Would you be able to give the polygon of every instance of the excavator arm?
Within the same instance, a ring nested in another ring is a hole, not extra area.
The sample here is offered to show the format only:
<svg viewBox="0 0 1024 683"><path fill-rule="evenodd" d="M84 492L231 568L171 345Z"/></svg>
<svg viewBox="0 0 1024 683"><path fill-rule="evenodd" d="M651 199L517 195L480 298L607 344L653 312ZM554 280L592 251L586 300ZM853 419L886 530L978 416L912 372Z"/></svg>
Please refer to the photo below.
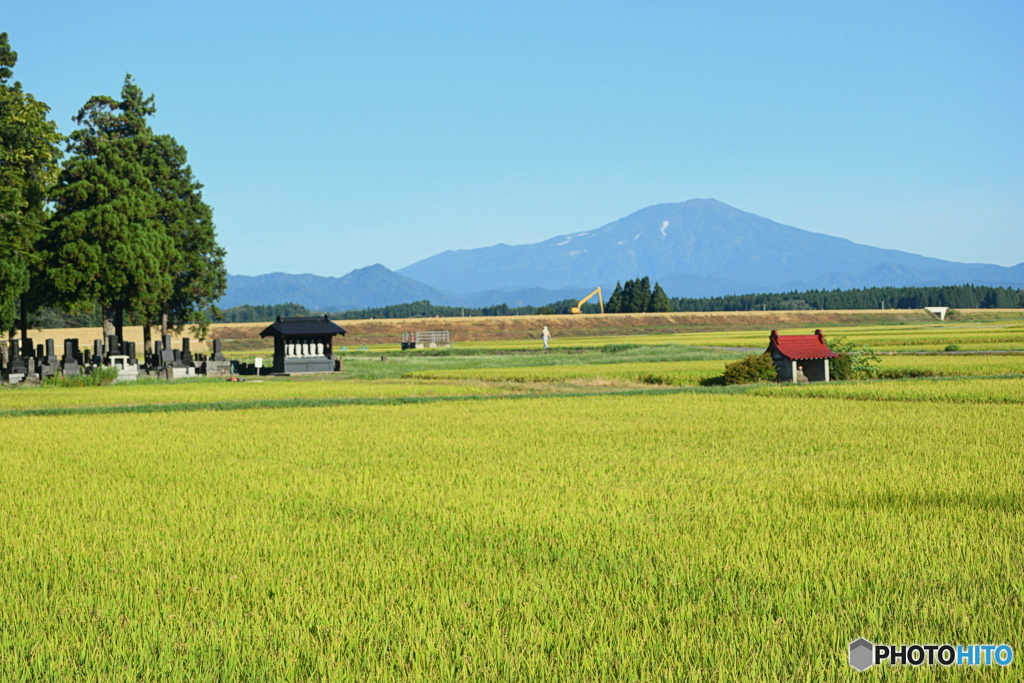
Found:
<svg viewBox="0 0 1024 683"><path fill-rule="evenodd" d="M576 314L582 313L582 306L595 295L598 295L600 306L600 310L603 315L604 311L602 289L599 286L584 298L580 300L576 306L571 308L571 313Z"/></svg>

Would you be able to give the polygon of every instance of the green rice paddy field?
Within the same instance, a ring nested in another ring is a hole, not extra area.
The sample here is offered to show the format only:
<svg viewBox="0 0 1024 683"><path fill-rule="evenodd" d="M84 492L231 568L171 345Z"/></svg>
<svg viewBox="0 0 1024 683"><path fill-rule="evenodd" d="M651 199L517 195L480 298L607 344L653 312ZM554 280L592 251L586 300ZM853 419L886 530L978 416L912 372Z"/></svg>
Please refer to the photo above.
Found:
<svg viewBox="0 0 1024 683"><path fill-rule="evenodd" d="M695 386L738 354L695 350L663 337L657 344L518 354L480 349L469 355L348 356L345 377L229 382L206 380L69 389L23 388L0 390L0 680L442 680L1014 680L1019 667L876 667L860 674L847 665L847 644L859 637L886 643L1007 643L1019 654L1024 646L1024 355L885 355L881 367L927 369L936 377L794 386L763 384L736 389ZM935 348L934 337L897 334L870 341L877 348ZM986 346L984 325L969 332L980 350L1004 350L1004 328L994 324ZM848 338L866 339L872 330L849 329Z"/></svg>

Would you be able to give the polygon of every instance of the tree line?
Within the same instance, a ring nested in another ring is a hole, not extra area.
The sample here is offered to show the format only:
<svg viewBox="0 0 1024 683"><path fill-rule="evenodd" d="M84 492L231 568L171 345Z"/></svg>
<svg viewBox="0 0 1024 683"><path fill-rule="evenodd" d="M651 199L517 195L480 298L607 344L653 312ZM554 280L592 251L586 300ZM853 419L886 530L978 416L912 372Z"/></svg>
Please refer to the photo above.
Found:
<svg viewBox="0 0 1024 683"><path fill-rule="evenodd" d="M649 277L645 276L641 278L627 280L624 286L618 282L605 307L606 312L616 313L672 312L671 301L660 285L656 282L652 290Z"/></svg>
<svg viewBox="0 0 1024 683"><path fill-rule="evenodd" d="M17 58L6 33L0 33L0 327L13 333L17 325L26 330L30 317L92 317L97 309L106 335L121 335L123 324L143 325L148 347L151 325L159 325L163 333L189 324L204 328L216 312L215 303L226 291L225 251L217 244L211 208L203 200L200 185L188 164L186 149L171 136L154 132L148 120L157 112L153 95L147 96L128 73L118 98L103 95L91 96L73 119L78 128L65 138L49 118L49 107L25 91L20 83L12 80Z"/></svg>
<svg viewBox="0 0 1024 683"><path fill-rule="evenodd" d="M504 303L483 307L467 307L440 305L431 304L428 299L415 302L354 310L349 310L331 314L338 319L387 319L410 318L449 317L472 317L522 315L533 315L538 310L532 306L510 307Z"/></svg>
<svg viewBox="0 0 1024 683"><path fill-rule="evenodd" d="M698 298L668 297L657 282L651 288L649 276L618 284L604 307L607 313L748 311L757 310L862 310L882 308L912 309L933 306L946 306L952 308L1024 308L1024 290L967 284L950 286L906 287L879 287L845 290L814 290ZM332 317L349 319L525 315L566 314L579 302L574 299L565 299L537 307L527 306L511 307L503 303L481 308L436 306L426 301L333 313ZM595 302L583 305L583 313L599 313L599 307Z"/></svg>
<svg viewBox="0 0 1024 683"><path fill-rule="evenodd" d="M964 284L947 286L907 287L875 287L845 290L812 290L797 292L734 295L704 298L671 298L672 311L681 312L740 311L761 310L810 310L814 309L847 310L882 309L886 308L913 309L935 306L944 306L954 308L1024 308L1024 291L1011 288Z"/></svg>

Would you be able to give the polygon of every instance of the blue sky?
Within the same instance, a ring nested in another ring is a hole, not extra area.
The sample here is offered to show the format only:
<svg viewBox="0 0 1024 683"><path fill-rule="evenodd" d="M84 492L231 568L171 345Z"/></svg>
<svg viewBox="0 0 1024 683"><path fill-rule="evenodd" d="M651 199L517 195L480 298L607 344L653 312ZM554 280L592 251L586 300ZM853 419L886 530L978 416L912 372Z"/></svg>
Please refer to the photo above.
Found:
<svg viewBox="0 0 1024 683"><path fill-rule="evenodd" d="M118 95L126 71L157 100L153 128L184 143L214 214L230 273L249 275L275 271L335 275L379 262L394 270L446 249L525 243L598 227L652 204L710 197L782 223L869 244L953 260L1011 265L1024 261L1024 6L1016 2L634 2L404 2L124 1L84 2L0 0L0 26L20 56L14 77L49 106L63 133L74 130L71 118L92 94Z"/></svg>

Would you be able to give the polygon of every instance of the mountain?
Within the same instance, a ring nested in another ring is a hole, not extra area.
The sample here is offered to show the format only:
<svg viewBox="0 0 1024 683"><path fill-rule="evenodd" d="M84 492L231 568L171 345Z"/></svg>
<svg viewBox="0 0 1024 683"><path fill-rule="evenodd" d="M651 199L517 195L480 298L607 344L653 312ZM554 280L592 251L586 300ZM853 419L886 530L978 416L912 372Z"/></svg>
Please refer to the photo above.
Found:
<svg viewBox="0 0 1024 683"><path fill-rule="evenodd" d="M426 300L436 305L482 307L505 303L511 306L526 305L538 306L563 299L581 296L578 289L553 290L542 288L508 288L499 290L458 294L431 287L394 272L379 263L372 266L355 270L341 277L330 277L307 274L274 273L256 276L228 275L227 292L218 303L219 308L228 308L241 305L269 305L293 302L314 310L337 311L370 308Z"/></svg>
<svg viewBox="0 0 1024 683"><path fill-rule="evenodd" d="M393 272L382 265L375 265L355 270L341 277L327 277L308 274L297 275L278 273L254 276L228 275L227 292L218 304L222 309L245 304L255 305L294 302L315 310L332 311L375 307L427 299L433 302L452 295Z"/></svg>
<svg viewBox="0 0 1024 683"><path fill-rule="evenodd" d="M698 296L795 289L972 283L1005 286L1024 286L1024 263L1010 268L992 265L956 263L895 250L882 249L788 226L737 209L713 199L696 199L681 203L653 205L595 230L559 236L539 243L515 246L504 244L469 250L446 251L396 271L403 276L452 292L532 286L552 289L606 287L616 282L648 274L674 296Z"/></svg>
<svg viewBox="0 0 1024 683"><path fill-rule="evenodd" d="M598 285L610 291L616 282L647 275L671 296L698 297L761 292L889 286L924 286L958 284L1024 287L1024 263L1011 267L951 262L895 250L882 249L788 226L737 209L713 199L696 199L685 202L652 206L594 230L559 236L534 244L512 246L504 244L469 250L445 251L394 272L379 264L356 270L340 278L278 273L256 276L229 275L227 294L217 305L299 303L316 310L351 310L424 300L440 305L478 307L500 304L537 306L559 300L582 297Z"/></svg>

